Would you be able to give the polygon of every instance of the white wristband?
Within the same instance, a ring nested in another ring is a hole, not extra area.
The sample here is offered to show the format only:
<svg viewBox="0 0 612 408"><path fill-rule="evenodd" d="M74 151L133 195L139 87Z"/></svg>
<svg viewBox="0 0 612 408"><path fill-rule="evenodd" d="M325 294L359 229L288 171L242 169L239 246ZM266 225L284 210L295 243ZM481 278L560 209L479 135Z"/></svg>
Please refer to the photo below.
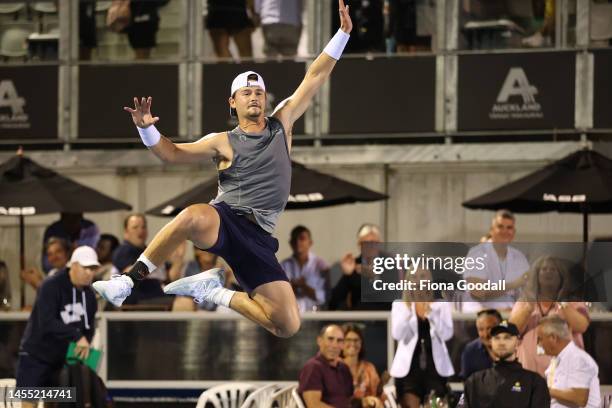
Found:
<svg viewBox="0 0 612 408"><path fill-rule="evenodd" d="M161 135L154 125L151 125L146 128L136 127L142 140L144 145L148 147L151 147L155 145L160 141Z"/></svg>
<svg viewBox="0 0 612 408"><path fill-rule="evenodd" d="M339 29L326 46L323 51L331 57L337 60L339 60L348 41L351 36L340 29Z"/></svg>

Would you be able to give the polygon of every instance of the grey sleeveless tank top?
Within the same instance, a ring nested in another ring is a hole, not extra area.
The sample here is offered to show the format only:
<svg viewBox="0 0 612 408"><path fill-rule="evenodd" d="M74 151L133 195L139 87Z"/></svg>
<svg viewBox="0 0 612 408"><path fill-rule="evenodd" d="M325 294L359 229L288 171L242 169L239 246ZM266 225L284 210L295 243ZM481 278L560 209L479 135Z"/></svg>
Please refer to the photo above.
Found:
<svg viewBox="0 0 612 408"><path fill-rule="evenodd" d="M225 202L235 211L240 214L252 214L258 225L269 233L273 232L280 214L284 210L290 192L291 176L291 163L284 129L280 121L272 117L266 117L266 128L260 133L246 133L238 127L228 132L229 141L233 151L233 157L231 167L219 171L218 193L216 198L212 200L211 204Z"/></svg>

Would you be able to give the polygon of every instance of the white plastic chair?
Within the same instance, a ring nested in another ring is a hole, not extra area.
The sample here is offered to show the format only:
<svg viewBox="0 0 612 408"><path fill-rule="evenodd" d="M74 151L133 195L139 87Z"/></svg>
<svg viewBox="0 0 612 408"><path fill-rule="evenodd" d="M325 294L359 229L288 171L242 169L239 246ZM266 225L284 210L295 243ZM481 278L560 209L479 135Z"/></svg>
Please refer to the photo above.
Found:
<svg viewBox="0 0 612 408"><path fill-rule="evenodd" d="M258 389L255 385L247 383L235 382L231 382L213 387L203 392L200 396L197 403L196 408L204 408L208 402L216 408L240 408L250 393Z"/></svg>
<svg viewBox="0 0 612 408"><path fill-rule="evenodd" d="M298 408L298 404L294 398L292 394L293 390L297 389L297 385L291 385L286 387L285 387L278 390L272 394L270 403L269 408Z"/></svg>
<svg viewBox="0 0 612 408"><path fill-rule="evenodd" d="M398 407L397 402L397 394L395 385L391 384L390 384L383 386L383 392L387 398L384 402L384 404L385 408L396 408Z"/></svg>
<svg viewBox="0 0 612 408"><path fill-rule="evenodd" d="M12 388L16 386L16 380L11 378L2 378L4 379L0 379L0 395L6 395L5 388ZM21 408L21 403L17 402L18 403L6 402L4 400L0 400L0 408Z"/></svg>
<svg viewBox="0 0 612 408"><path fill-rule="evenodd" d="M293 387L291 394L295 403L297 407L298 408L306 408L304 403L298 393L297 388L296 386L294 389Z"/></svg>
<svg viewBox="0 0 612 408"><path fill-rule="evenodd" d="M6 3L2 2L1 4L0 2L0 14L15 14L19 12L26 7L24 2L12 2Z"/></svg>
<svg viewBox="0 0 612 408"><path fill-rule="evenodd" d="M23 57L27 56L28 52L27 43L28 36L30 35L31 31L24 27L18 26L13 26L0 30L0 56L12 58Z"/></svg>
<svg viewBox="0 0 612 408"><path fill-rule="evenodd" d="M16 387L16 379L12 378L0 378L0 390L6 388L12 388ZM21 408L22 406L21 402L10 402L0 401L0 408ZM37 408L43 408L43 402L41 401L37 403ZM6 395L4 390L0 392L0 395Z"/></svg>
<svg viewBox="0 0 612 408"><path fill-rule="evenodd" d="M35 12L47 14L54 14L58 12L58 10L55 2L53 1L38 1L30 4L30 6Z"/></svg>
<svg viewBox="0 0 612 408"><path fill-rule="evenodd" d="M269 384L259 388L253 392L249 395L241 406L241 408L262 408L269 407L271 403L272 398L272 394L277 390L278 386L275 384Z"/></svg>

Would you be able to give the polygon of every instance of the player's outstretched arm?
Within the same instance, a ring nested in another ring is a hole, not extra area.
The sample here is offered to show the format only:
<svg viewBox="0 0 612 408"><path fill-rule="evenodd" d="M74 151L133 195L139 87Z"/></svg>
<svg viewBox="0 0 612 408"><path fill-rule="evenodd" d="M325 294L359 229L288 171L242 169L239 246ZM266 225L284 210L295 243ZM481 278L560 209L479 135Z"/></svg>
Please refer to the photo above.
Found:
<svg viewBox="0 0 612 408"><path fill-rule="evenodd" d="M196 162L217 156L219 152L218 148L219 138L222 134L211 134L193 143L182 143L176 144L161 134L155 127L155 123L159 121L159 117L154 117L151 112L152 97L145 98L143 97L140 101L134 97L134 108L124 107L124 110L130 113L144 144L158 157L165 162L176 163L183 163Z"/></svg>
<svg viewBox="0 0 612 408"><path fill-rule="evenodd" d="M343 0L338 0L339 6L340 28L322 52L312 64L309 68L303 80L296 90L291 96L280 103L272 114L281 121L287 131L287 136L290 137L291 133L291 129L296 120L299 119L308 107L313 97L323 84L327 80L337 61L340 57L349 38L349 34L352 29L352 22L349 15L349 11Z"/></svg>

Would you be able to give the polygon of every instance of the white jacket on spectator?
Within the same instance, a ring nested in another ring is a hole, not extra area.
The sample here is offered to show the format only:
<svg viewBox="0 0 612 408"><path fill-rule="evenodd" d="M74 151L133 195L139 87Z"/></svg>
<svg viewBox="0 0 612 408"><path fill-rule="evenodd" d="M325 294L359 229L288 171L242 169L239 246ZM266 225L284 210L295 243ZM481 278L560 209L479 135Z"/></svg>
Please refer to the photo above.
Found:
<svg viewBox="0 0 612 408"><path fill-rule="evenodd" d="M391 376L398 378L405 377L409 372L418 337L418 322L414 302L409 309L405 303L396 301L392 306L392 337L399 342L390 371ZM429 315L430 332L434 364L439 375L445 377L453 375L454 371L452 364L445 342L453 336L453 326L451 304L447 302L433 302L431 306L431 311Z"/></svg>

